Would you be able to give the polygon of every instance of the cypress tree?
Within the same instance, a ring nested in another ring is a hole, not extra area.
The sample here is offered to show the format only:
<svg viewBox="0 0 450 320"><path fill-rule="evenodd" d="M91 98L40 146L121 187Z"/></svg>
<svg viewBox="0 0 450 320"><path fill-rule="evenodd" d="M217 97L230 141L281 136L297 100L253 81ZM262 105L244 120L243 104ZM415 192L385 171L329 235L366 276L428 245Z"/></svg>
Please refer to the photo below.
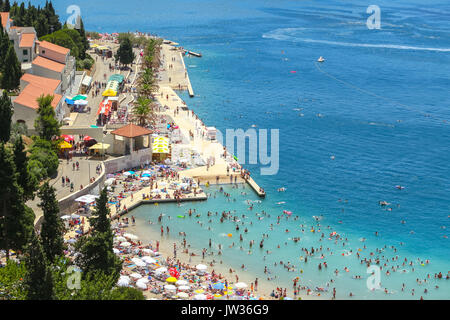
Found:
<svg viewBox="0 0 450 320"><path fill-rule="evenodd" d="M24 283L27 291L27 300L52 300L54 297L54 285L53 276L42 246L37 236L33 233L31 242L27 248L25 263L26 267L26 274L24 279Z"/></svg>
<svg viewBox="0 0 450 320"><path fill-rule="evenodd" d="M4 60L4 64L1 81L1 87L6 90L10 91L14 90L18 88L20 84L20 79L22 75L21 66L16 54L13 46L11 44L8 49Z"/></svg>
<svg viewBox="0 0 450 320"><path fill-rule="evenodd" d="M4 68L4 62L9 46L10 48L10 43L9 38L4 29L2 24L1 17L0 18L0 72L2 72Z"/></svg>
<svg viewBox="0 0 450 320"><path fill-rule="evenodd" d="M13 112L13 107L9 96L8 95L6 90L3 90L3 94L0 98L0 142L1 142L5 143L9 141L10 137L11 129L11 119Z"/></svg>
<svg viewBox="0 0 450 320"><path fill-rule="evenodd" d="M10 1L8 0L6 0L3 5L3 10L1 11L6 12L10 12L11 7L10 5Z"/></svg>
<svg viewBox="0 0 450 320"><path fill-rule="evenodd" d="M54 262L56 258L63 255L64 245L63 234L64 230L62 222L58 215L59 213L59 206L55 194L55 189L46 182L40 189L38 195L42 202L38 206L42 209L44 217L40 234L43 248L47 258L50 262Z"/></svg>
<svg viewBox="0 0 450 320"><path fill-rule="evenodd" d="M0 190L3 190L0 194L0 248L6 250L8 255L8 249L18 250L22 250L28 241L34 229L34 212L24 204L23 197L23 192L17 182L17 176L16 169L11 151L6 148L4 143L0 143Z"/></svg>
<svg viewBox="0 0 450 320"><path fill-rule="evenodd" d="M128 37L127 37L123 39L117 52L118 60L119 58L120 63L126 65L130 64L134 61L135 57L132 46L131 41Z"/></svg>
<svg viewBox="0 0 450 320"><path fill-rule="evenodd" d="M38 184L38 180L35 176L31 174L28 165L28 158L25 151L25 148L22 137L20 134L16 140L15 138L14 147L14 162L16 167L17 173L17 181L19 185L23 191L23 198L25 202L29 200L34 199L34 193L36 190Z"/></svg>
<svg viewBox="0 0 450 320"><path fill-rule="evenodd" d="M77 248L81 254L76 260L77 264L80 266L84 273L84 277L101 273L114 276L116 282L117 281L123 264L113 251L113 235L108 217L109 210L107 207L107 197L106 188L102 190L101 195L97 202L96 211L93 218L89 219L89 220L93 227L93 231L89 237L86 237L77 242Z"/></svg>
<svg viewBox="0 0 450 320"><path fill-rule="evenodd" d="M89 220L90 224L96 232L106 232L111 231L111 225L109 217L110 211L107 205L108 200L106 187L101 192L99 197L96 202L96 207L95 211Z"/></svg>

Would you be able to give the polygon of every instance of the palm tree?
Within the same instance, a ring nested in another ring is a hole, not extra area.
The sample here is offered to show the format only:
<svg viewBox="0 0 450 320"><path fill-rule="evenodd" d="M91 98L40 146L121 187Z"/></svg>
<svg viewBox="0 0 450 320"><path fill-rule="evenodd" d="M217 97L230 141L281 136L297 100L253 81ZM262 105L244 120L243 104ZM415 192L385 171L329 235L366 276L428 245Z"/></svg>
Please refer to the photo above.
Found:
<svg viewBox="0 0 450 320"><path fill-rule="evenodd" d="M132 111L134 117L138 122L140 126L145 126L148 120L152 120L153 112L153 108L152 101L149 99L143 96L139 96L136 101L134 107Z"/></svg>

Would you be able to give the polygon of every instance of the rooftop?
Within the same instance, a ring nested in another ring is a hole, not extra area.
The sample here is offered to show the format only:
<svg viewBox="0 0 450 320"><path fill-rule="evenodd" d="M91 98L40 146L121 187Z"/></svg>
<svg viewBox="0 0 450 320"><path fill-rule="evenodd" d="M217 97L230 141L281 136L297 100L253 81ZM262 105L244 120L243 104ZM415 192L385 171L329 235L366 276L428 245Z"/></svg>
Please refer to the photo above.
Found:
<svg viewBox="0 0 450 320"><path fill-rule="evenodd" d="M20 79L30 84L43 88L45 90L54 92L58 87L61 81L53 79L38 76L26 73Z"/></svg>
<svg viewBox="0 0 450 320"><path fill-rule="evenodd" d="M3 28L6 28L7 23L9 19L9 12L0 12L0 15L2 23Z"/></svg>
<svg viewBox="0 0 450 320"><path fill-rule="evenodd" d="M116 130L111 132L111 134L129 138L133 138L145 135L153 134L151 133L153 132L145 128L133 124L129 124Z"/></svg>
<svg viewBox="0 0 450 320"><path fill-rule="evenodd" d="M58 94L55 94L52 90L48 90L48 88L43 88L36 85L29 83L25 88L14 101L14 102L33 109L37 110L39 106L37 100L41 95L47 95L49 94L54 96L52 103L52 105L55 109L58 104L62 98L62 96Z"/></svg>
<svg viewBox="0 0 450 320"><path fill-rule="evenodd" d="M47 41L40 41L39 46L40 48L49 50L54 51L61 54L66 55L70 52L70 49L51 43Z"/></svg>
<svg viewBox="0 0 450 320"><path fill-rule="evenodd" d="M21 40L19 46L21 48L26 48L33 47L34 42L36 37L34 33L26 33L22 35Z"/></svg>
<svg viewBox="0 0 450 320"><path fill-rule="evenodd" d="M35 65L51 70L62 73L61 72L64 70L65 66L65 65L51 60L40 56L38 56L33 61L33 65Z"/></svg>

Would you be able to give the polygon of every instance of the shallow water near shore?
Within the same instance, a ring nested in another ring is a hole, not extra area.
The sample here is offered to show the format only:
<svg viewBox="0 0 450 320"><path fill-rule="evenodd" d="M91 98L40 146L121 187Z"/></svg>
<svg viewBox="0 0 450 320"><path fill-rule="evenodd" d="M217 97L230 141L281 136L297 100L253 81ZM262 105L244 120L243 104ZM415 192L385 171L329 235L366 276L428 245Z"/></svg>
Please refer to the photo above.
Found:
<svg viewBox="0 0 450 320"><path fill-rule="evenodd" d="M204 202L155 206L142 206L131 213L137 217L141 231L159 235L160 226L143 223L162 212L174 217L170 222L172 243L180 230L188 234L188 241L199 254L210 238L224 244L223 261L239 271L242 263L260 279L264 279L264 264L280 278L273 285L291 288L291 279L298 276L305 285L324 287L337 267L340 275L331 287L337 287L337 298L347 298L350 291L358 298L388 299L449 298L450 281L430 279L429 294L423 294L425 286L416 284L416 280L438 272L447 273L449 269L450 246L448 237L450 201L449 166L450 72L450 7L447 1L378 1L381 11L381 30L367 30L367 6L357 1L238 1L170 1L173 10L167 10L167 4L130 0L124 13L122 1L80 2L86 29L110 32L136 30L155 33L203 55L201 59L192 57L185 59L196 98L180 95L208 126L214 126L223 131L228 128L249 128L254 124L259 128L280 129L280 170L276 176L260 176L258 165L244 165L268 194L261 204L255 202L253 212L247 209L246 199L258 200L250 189L244 197L239 190L226 189L237 202L230 202L212 186L207 193L216 191L217 197ZM401 258L431 260L429 265L414 264L416 272L381 274L382 287L395 293L387 295L381 291L370 292L365 285L368 274L354 254L366 243L368 252L394 244L398 253L388 249L379 256L393 257L398 254L400 260L389 265L402 264ZM247 255L248 241L244 241L244 250L240 251L234 225L226 221L222 224L213 216L212 232L208 230L205 216L208 211L235 210L250 217L254 224L245 239L256 239L253 254ZM328 240L319 241L319 235L309 231L315 216L323 215L322 229L328 225L349 240L345 247ZM307 264L300 262L301 248L322 245L335 253L331 257L325 252L328 269L320 271L316 267L323 259L310 258ZM264 263L258 244L262 233L267 233L269 226L285 209L300 217L298 221L284 220L270 234L263 248L273 251ZM202 214L203 228L193 218L175 218L190 208L195 208ZM274 268L273 263L280 260L292 263L305 272L287 272L281 267ZM71 4L69 0L54 3L63 17L66 7ZM272 216L259 221L253 213L264 210ZM288 240L296 230L302 241L296 244ZM380 206L379 201L388 201L391 212ZM314 62L322 55L327 61L319 65ZM302 223L308 225L304 234L297 227ZM405 294L400 291L402 282L407 284ZM362 280L351 279L352 275L362 275ZM279 187L287 187L286 192L277 193ZM238 248L227 248L234 241ZM396 184L404 186L403 190L395 189ZM232 232L232 239L222 236ZM348 257L344 250L354 250ZM342 270L348 266L349 274Z"/></svg>

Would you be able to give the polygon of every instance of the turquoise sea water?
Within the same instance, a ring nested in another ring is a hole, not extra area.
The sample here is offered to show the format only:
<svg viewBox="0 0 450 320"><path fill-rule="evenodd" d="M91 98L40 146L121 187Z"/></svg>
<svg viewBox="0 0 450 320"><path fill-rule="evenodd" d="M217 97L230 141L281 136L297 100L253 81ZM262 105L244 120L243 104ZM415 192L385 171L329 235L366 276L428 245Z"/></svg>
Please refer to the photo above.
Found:
<svg viewBox="0 0 450 320"><path fill-rule="evenodd" d="M367 5L357 1L180 1L130 1L125 6L123 1L78 1L86 28L109 32L137 30L154 33L178 42L185 47L203 54L202 58L185 58L196 97L182 96L206 124L222 129L258 127L280 129L280 170L275 176L259 176L259 165L247 165L258 183L267 190L267 198L260 204L255 204L254 212L265 211L272 215L250 228L250 236L258 245L260 237L284 210L291 210L299 221L285 221L272 232L265 248L275 251L269 259L288 261L304 268L302 279L318 286L324 286L337 267L341 274L334 285L338 290L338 297L345 298L350 290L359 298L449 298L449 281L430 281L428 294L423 294L424 285L415 285L415 280L440 271L445 274L449 271L450 246L448 236L450 204L449 198L450 78L450 3L443 1L376 1L381 10L381 30L370 30L366 27ZM413 272L382 278L383 286L397 293L391 295L368 291L363 280L352 280L351 274L367 275L355 256L327 257L330 270L319 272L314 258L304 267L299 261L301 247L320 246L317 235L306 231L300 243L275 248L277 243L284 244L301 222L310 226L315 223L312 215L323 215L322 225L331 227L349 240L345 248L356 250L364 244L358 238L368 238L364 243L372 250L393 244L400 250L395 254L388 250L380 255L430 259L429 265ZM222 196L192 205L204 215L209 211L235 210L247 214L245 199L257 199L250 192L247 197L230 189L236 202L229 202ZM232 249L227 253L229 262L239 269L242 260L263 278L261 258ZM197 235L191 241L202 247L212 233L191 220L185 219L176 227ZM65 0L54 3L61 17L69 16L64 11L73 2ZM143 219L154 214L153 207L140 207L135 215ZM289 287L293 274L280 270L280 282ZM169 205L164 207L165 213L175 215L184 209ZM383 210L378 203L381 199L391 203L392 211ZM216 224L212 227L220 234L232 227ZM402 281L407 283L406 295L399 292ZM314 62L322 55L327 61L319 65ZM277 193L278 187L287 187L287 192ZM347 275L342 270L345 265L351 269ZM405 186L405 190L396 190L395 185ZM411 297L411 288L416 288L416 295ZM288 235L282 231L287 228L293 231Z"/></svg>

